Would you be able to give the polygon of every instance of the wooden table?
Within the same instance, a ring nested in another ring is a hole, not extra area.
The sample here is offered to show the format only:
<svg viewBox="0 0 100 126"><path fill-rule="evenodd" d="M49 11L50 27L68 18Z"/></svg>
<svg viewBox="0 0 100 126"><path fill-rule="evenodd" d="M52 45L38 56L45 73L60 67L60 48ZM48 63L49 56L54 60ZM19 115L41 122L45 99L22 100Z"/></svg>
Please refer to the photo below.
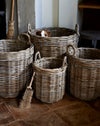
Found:
<svg viewBox="0 0 100 126"><path fill-rule="evenodd" d="M96 47L98 39L99 41L100 39L100 31L88 30L84 31L83 31L80 33L81 37L82 38L87 39L92 41L92 45L93 45L95 49Z"/></svg>
<svg viewBox="0 0 100 126"><path fill-rule="evenodd" d="M99 41L100 39L100 31L94 30L87 30L83 31L79 34L81 34L81 38L87 39L92 41L92 45L93 45L95 49L96 47L98 39ZM100 0L93 0L89 1L85 0L87 1L80 2L78 6L79 9L100 9Z"/></svg>
<svg viewBox="0 0 100 126"><path fill-rule="evenodd" d="M90 9L100 9L100 1L96 0L91 0L93 1L87 1L79 3L78 8L81 9L85 8Z"/></svg>

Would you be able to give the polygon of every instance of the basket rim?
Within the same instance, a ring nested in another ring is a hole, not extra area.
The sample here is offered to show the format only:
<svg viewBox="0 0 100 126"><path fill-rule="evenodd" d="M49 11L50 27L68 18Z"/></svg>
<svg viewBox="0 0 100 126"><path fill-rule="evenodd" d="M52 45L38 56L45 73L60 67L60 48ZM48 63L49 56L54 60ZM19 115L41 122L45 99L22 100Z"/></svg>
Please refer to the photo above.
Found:
<svg viewBox="0 0 100 126"><path fill-rule="evenodd" d="M26 58L28 58L30 54L31 57L34 53L34 46L31 42L31 44L29 43L30 46L27 48L23 50L16 51L6 52L0 52L0 58L1 56L0 61L0 62L5 61L13 61L24 60L26 55ZM10 42L14 41L19 42L18 40L10 40L2 39L4 40L0 40L1 41L10 41L8 42L12 41Z"/></svg>
<svg viewBox="0 0 100 126"><path fill-rule="evenodd" d="M86 63L90 65L94 64L98 64L96 63L100 64L100 59L86 59L74 56L67 54L67 56L74 59L79 62L84 63ZM78 47L78 51L80 49L87 49L100 51L99 49L93 48L88 48L80 47L79 49ZM92 62L91 63L91 64L88 63Z"/></svg>
<svg viewBox="0 0 100 126"><path fill-rule="evenodd" d="M32 30L31 32L30 30L29 32L28 30L28 34L38 38L47 39L53 39L66 38L68 39L74 37L74 36L78 36L77 32L73 29L68 28L64 27L41 27L43 28L31 29ZM76 32L72 35L65 36L55 37L44 37L33 34L32 33L32 32L33 30L34 31L45 29L51 29L49 28L55 29L53 28L58 28L62 29L71 30L74 32Z"/></svg>
<svg viewBox="0 0 100 126"><path fill-rule="evenodd" d="M34 45L31 43L29 43L30 47L27 48L19 51L15 51L7 52L1 52L0 50L0 55L3 54L13 54L22 53L29 50L29 49L34 48ZM0 43L2 41L19 41L16 39L12 40L8 39L10 40L3 39L1 41L0 39Z"/></svg>
<svg viewBox="0 0 100 126"><path fill-rule="evenodd" d="M36 59L38 60L33 62L33 67L35 67L35 69L38 69L36 70L45 72L49 73L47 72L52 73L61 72L67 68L67 64L58 68L50 69L41 68L37 66L37 62L41 61L39 60L44 60L55 59L62 60L63 63L63 59L54 57L44 57L40 59Z"/></svg>

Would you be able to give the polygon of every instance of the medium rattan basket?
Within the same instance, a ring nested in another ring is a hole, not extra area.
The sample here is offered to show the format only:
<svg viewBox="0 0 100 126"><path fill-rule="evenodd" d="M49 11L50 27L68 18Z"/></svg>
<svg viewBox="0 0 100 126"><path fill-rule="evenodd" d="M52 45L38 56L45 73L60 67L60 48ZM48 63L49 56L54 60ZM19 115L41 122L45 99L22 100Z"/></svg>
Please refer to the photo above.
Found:
<svg viewBox="0 0 100 126"><path fill-rule="evenodd" d="M78 25L76 25L76 30L74 30L66 28L57 27L53 27L38 29L31 29L30 23L28 26L28 32L31 38L31 42L32 42L35 48L35 54L38 50L40 52L42 57L64 57L64 56L66 53L66 46L69 44L73 44L76 48L78 43L79 38L79 34L78 30L79 32L78 28L79 29ZM41 30L45 30L50 32L51 33L50 37L44 37L36 35L36 32Z"/></svg>
<svg viewBox="0 0 100 126"><path fill-rule="evenodd" d="M42 101L43 102L47 103L51 103L56 102L62 99L64 95L65 91L65 78L67 65L66 61L66 57L65 56L64 60L58 58L52 57L47 57L41 58L40 54L38 51L35 56L35 62L34 60L33 68L36 74L35 75L35 92L36 98ZM37 59L38 57L39 55L39 59Z"/></svg>
<svg viewBox="0 0 100 126"><path fill-rule="evenodd" d="M79 48L77 49L71 45L67 46L68 65L69 67L68 66L69 81L70 93L74 96L80 99L85 100L91 100L96 98L100 96L100 50L92 48Z"/></svg>
<svg viewBox="0 0 100 126"><path fill-rule="evenodd" d="M28 43L24 41L14 40L0 40L0 96L6 98L12 98L17 97L22 90L26 87L25 85L29 84L31 76L32 67L33 57L34 49L33 45Z"/></svg>

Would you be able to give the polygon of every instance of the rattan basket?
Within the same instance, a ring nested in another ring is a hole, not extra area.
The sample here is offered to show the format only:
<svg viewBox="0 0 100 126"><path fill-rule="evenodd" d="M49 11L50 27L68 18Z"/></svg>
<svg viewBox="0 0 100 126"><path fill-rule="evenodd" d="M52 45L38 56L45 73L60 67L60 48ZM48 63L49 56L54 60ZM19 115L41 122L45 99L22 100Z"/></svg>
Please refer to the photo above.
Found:
<svg viewBox="0 0 100 126"><path fill-rule="evenodd" d="M36 98L42 101L43 102L47 103L51 103L56 102L62 99L64 95L65 91L65 78L67 65L66 61L66 57L65 56L64 60L53 57L47 57L41 58L40 54L38 51L35 56L35 60L33 66L34 70L36 74L35 75L35 92Z"/></svg>
<svg viewBox="0 0 100 126"><path fill-rule="evenodd" d="M22 90L26 87L25 85L29 84L32 70L32 66L33 58L34 49L33 45L28 43L24 41L14 40L0 40L0 96L6 98L12 98L17 97Z"/></svg>
<svg viewBox="0 0 100 126"><path fill-rule="evenodd" d="M38 50L40 52L42 57L64 57L64 54L66 54L66 47L68 44L72 44L76 47L77 47L79 36L79 28L77 24L76 26L76 30L74 30L66 28L57 27L53 27L38 29L31 29L30 23L28 26L28 32L31 38L31 42L34 44L35 48L35 54ZM41 30L46 30L50 32L51 33L50 37L44 37L36 35L36 32Z"/></svg>
<svg viewBox="0 0 100 126"><path fill-rule="evenodd" d="M100 50L92 48L79 48L77 49L72 46L73 45L68 45L70 46L67 46L68 65L69 66L68 69L69 79L70 93L74 96L80 99L85 100L91 100L96 98L100 96Z"/></svg>

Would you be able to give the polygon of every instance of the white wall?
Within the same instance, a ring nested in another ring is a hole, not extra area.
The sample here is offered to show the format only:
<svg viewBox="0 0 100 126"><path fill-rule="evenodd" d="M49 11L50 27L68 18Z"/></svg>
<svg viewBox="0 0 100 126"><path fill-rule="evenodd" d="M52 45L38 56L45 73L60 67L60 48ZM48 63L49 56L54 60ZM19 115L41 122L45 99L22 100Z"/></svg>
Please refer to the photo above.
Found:
<svg viewBox="0 0 100 126"><path fill-rule="evenodd" d="M78 0L59 0L59 26L62 27L66 27L74 29L75 27L76 22L77 24L77 16L78 4Z"/></svg>
<svg viewBox="0 0 100 126"><path fill-rule="evenodd" d="M53 26L56 27L59 25L59 0L52 0L52 7L53 13L52 11L53 17L52 15L53 19Z"/></svg>
<svg viewBox="0 0 100 126"><path fill-rule="evenodd" d="M56 26L60 26L60 27L67 27L68 28L74 29L75 28L75 25L76 23L79 23L78 20L80 18L78 13L78 3L80 0L42 0L42 8L40 4L41 4L41 0L36 0L38 2L40 1L40 3L38 3L39 5L38 8L40 7L39 12L38 13L40 12L40 14L37 14L38 18L36 17L36 20L37 20L38 24L37 25L41 26L41 27L56 27ZM36 11L38 11L38 9L36 8ZM41 9L43 10L40 12ZM41 18L41 15L42 15L42 18ZM37 8L37 5L36 5ZM42 12L42 14L41 13ZM36 12L37 13L37 12ZM38 19L38 20L37 19ZM39 22L40 22L40 23Z"/></svg>
<svg viewBox="0 0 100 126"><path fill-rule="evenodd" d="M35 22L36 20L36 24L35 28L41 28L42 24L42 0L35 0L35 9L36 17Z"/></svg>
<svg viewBox="0 0 100 126"><path fill-rule="evenodd" d="M51 27L53 23L52 20L53 20L52 17L52 0L42 0L42 27Z"/></svg>
<svg viewBox="0 0 100 126"><path fill-rule="evenodd" d="M54 27L58 26L58 25L59 17L58 19L59 15L59 0L42 0L42 27Z"/></svg>

